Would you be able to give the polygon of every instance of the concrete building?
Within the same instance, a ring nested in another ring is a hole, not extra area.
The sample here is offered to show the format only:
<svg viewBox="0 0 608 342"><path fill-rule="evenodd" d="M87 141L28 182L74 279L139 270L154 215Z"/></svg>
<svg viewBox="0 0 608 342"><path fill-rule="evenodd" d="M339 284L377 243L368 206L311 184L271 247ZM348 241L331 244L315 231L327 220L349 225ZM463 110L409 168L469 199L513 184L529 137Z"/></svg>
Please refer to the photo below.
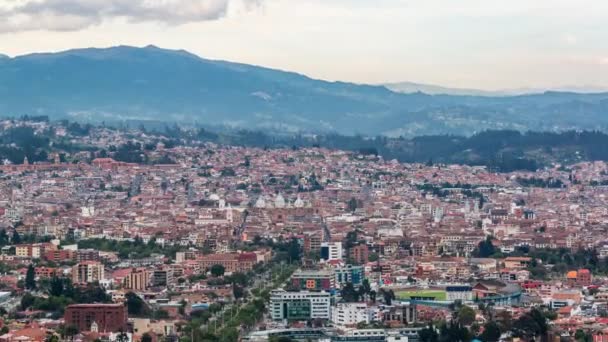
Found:
<svg viewBox="0 0 608 342"><path fill-rule="evenodd" d="M343 286L350 282L356 287L361 286L365 277L365 271L363 266L345 265L346 266L335 268L335 283L339 286Z"/></svg>
<svg viewBox="0 0 608 342"><path fill-rule="evenodd" d="M296 272L292 275L291 280L292 287L302 290L324 290L328 291L336 288L335 284L335 276L333 270L301 270Z"/></svg>
<svg viewBox="0 0 608 342"><path fill-rule="evenodd" d="M66 325L73 325L77 327L79 331L91 331L91 326L95 324L99 332L111 332L126 331L128 315L126 306L122 304L76 304L74 305L69 305L66 309L64 317Z"/></svg>
<svg viewBox="0 0 608 342"><path fill-rule="evenodd" d="M273 320L298 320L321 319L329 319L331 315L330 307L331 297L329 293L325 292L312 292L308 291L290 292L282 290L276 290L271 292L270 305L271 316Z"/></svg>
<svg viewBox="0 0 608 342"><path fill-rule="evenodd" d="M99 262L95 261L84 261L77 264L72 267L72 280L74 284L85 284L89 283L98 282L105 278L104 265Z"/></svg>
<svg viewBox="0 0 608 342"><path fill-rule="evenodd" d="M325 242L321 244L320 255L322 259L327 261L338 260L342 260L343 256L342 242L333 242L329 243Z"/></svg>
<svg viewBox="0 0 608 342"><path fill-rule="evenodd" d="M150 284L150 273L146 269L142 268L133 268L131 272L123 280L124 284L124 288L137 291L146 291Z"/></svg>
<svg viewBox="0 0 608 342"><path fill-rule="evenodd" d="M331 322L336 325L344 327L347 326L352 326L362 322L365 323L370 323L370 318L368 312L366 303L341 303L336 306L332 308Z"/></svg>

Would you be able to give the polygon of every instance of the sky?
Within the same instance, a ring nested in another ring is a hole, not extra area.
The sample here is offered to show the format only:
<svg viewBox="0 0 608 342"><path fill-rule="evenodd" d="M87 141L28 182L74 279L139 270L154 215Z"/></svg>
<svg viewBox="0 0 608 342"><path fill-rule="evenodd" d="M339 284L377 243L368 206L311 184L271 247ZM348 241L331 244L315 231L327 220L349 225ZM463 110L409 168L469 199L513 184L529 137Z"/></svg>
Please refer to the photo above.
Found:
<svg viewBox="0 0 608 342"><path fill-rule="evenodd" d="M143 46L151 44L165 48L187 50L202 57L253 64L299 72L315 78L373 84L405 81L490 90L502 89L575 87L608 89L608 1L604 0L0 0L0 53L13 56L35 52L59 51L74 48L125 45Z"/></svg>

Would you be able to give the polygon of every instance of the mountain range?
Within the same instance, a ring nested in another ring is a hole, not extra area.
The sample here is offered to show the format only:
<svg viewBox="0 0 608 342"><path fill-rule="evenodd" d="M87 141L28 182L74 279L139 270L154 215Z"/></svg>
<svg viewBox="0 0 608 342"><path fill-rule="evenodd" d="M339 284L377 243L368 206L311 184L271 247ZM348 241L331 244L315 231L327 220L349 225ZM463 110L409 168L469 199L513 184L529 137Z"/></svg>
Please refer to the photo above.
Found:
<svg viewBox="0 0 608 342"><path fill-rule="evenodd" d="M432 95L448 95L471 96L488 96L492 97L509 96L514 96L530 94L539 94L550 91L559 92L590 93L597 93L608 92L608 88L596 86L570 86L556 87L548 89L530 88L507 89L490 91L477 89L463 88L454 88L435 85L425 84L410 82L399 82L397 83L391 83L383 84L390 90L401 93L411 93L420 92Z"/></svg>
<svg viewBox="0 0 608 342"><path fill-rule="evenodd" d="M54 119L64 118L91 121L150 120L265 130L316 132L336 132L344 134L386 135L459 134L468 135L487 129L544 130L592 129L603 130L608 127L608 93L549 92L512 96L463 92L455 95L419 92L404 93L393 86L359 84L318 80L296 73L237 63L205 59L183 50L166 50L151 45L143 48L121 46L103 49L78 49L55 53L41 53L0 59L0 116L47 115Z"/></svg>

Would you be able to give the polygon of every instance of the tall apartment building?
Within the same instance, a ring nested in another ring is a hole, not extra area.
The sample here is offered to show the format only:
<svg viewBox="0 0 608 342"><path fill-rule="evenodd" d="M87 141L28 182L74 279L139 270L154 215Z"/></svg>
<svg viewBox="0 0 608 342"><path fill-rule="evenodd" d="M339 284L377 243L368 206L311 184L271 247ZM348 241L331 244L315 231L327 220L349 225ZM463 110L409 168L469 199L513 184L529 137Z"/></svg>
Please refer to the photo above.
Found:
<svg viewBox="0 0 608 342"><path fill-rule="evenodd" d="M169 268L165 268L161 269L157 269L152 271L150 279L151 286L159 286L166 287L170 286L174 284L174 277L173 273L174 273L173 269Z"/></svg>
<svg viewBox="0 0 608 342"><path fill-rule="evenodd" d="M105 274L104 265L99 262L95 261L84 261L77 264L72 267L72 280L74 284L84 284L96 282L103 280L105 278Z"/></svg>
<svg viewBox="0 0 608 342"><path fill-rule="evenodd" d="M367 245L363 243L352 247L349 251L349 256L355 263L360 264L364 264L368 262L369 260L369 249Z"/></svg>
<svg viewBox="0 0 608 342"><path fill-rule="evenodd" d="M337 260L342 260L343 256L342 242L325 242L321 244L320 253L321 259L328 261Z"/></svg>
<svg viewBox="0 0 608 342"><path fill-rule="evenodd" d="M320 251L322 242L322 234L320 231L316 234L306 234L304 238L303 248L306 253L312 252L316 252Z"/></svg>
<svg viewBox="0 0 608 342"><path fill-rule="evenodd" d="M143 291L147 290L150 284L150 273L144 268L133 268L129 274L125 277L123 281L125 290L128 289L138 291Z"/></svg>
<svg viewBox="0 0 608 342"><path fill-rule="evenodd" d="M270 305L271 316L273 320L298 320L321 319L329 319L331 314L331 295L327 292L312 292L308 291L290 292L282 290L276 290L271 292Z"/></svg>

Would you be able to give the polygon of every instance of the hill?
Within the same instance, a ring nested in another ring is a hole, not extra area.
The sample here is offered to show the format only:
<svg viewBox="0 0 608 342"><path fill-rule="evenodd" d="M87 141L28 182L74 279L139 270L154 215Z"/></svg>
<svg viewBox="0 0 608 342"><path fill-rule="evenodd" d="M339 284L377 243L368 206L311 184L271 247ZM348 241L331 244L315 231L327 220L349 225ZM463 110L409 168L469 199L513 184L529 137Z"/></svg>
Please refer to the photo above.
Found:
<svg viewBox="0 0 608 342"><path fill-rule="evenodd" d="M604 129L608 126L608 93L586 94L558 92L507 97L432 95L422 93L400 94L379 86L317 80L296 73L243 64L204 59L185 51L167 50L152 46L141 48L121 46L105 49L81 49L55 53L34 54L0 59L0 116L47 115L53 119L64 118L93 121L158 120L267 130L329 132L415 136L425 134L470 134L487 129L543 130Z"/></svg>

